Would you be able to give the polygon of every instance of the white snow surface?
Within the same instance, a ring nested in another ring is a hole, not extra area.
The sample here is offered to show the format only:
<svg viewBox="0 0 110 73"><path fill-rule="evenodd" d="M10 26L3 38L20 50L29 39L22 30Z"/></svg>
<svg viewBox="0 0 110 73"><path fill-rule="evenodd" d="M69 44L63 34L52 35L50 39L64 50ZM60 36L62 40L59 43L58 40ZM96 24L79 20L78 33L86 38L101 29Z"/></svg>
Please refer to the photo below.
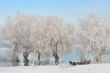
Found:
<svg viewBox="0 0 110 73"><path fill-rule="evenodd" d="M110 73L110 64L91 64L89 65L82 65L72 66L66 65L52 66L29 66L25 67L25 66L11 67L0 67L0 73Z"/></svg>

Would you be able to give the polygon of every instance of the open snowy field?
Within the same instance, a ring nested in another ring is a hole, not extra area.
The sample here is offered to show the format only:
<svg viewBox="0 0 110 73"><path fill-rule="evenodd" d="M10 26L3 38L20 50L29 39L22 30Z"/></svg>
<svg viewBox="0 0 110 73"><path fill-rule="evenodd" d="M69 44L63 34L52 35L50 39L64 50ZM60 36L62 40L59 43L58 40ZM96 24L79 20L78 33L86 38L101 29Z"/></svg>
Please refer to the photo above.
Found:
<svg viewBox="0 0 110 73"><path fill-rule="evenodd" d="M72 66L63 65L57 66L30 66L26 67L22 66L16 67L0 67L0 73L110 73L110 64L92 64L90 65L86 65Z"/></svg>

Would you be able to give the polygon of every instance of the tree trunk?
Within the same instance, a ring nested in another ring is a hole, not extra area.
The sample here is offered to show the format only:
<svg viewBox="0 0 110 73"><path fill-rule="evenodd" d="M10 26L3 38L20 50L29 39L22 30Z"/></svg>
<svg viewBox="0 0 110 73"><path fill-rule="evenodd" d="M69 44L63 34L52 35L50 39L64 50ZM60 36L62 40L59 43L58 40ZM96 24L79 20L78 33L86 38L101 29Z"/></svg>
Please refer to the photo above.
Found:
<svg viewBox="0 0 110 73"><path fill-rule="evenodd" d="M17 56L15 61L17 62L20 62L19 58Z"/></svg>
<svg viewBox="0 0 110 73"><path fill-rule="evenodd" d="M14 56L11 62L12 64L12 66L19 66L19 62L20 62L19 58L16 56L17 57Z"/></svg>
<svg viewBox="0 0 110 73"><path fill-rule="evenodd" d="M13 59L12 63L14 64L11 65L15 66L19 66L19 62L20 62L19 58L18 58L16 49L14 49L13 52Z"/></svg>
<svg viewBox="0 0 110 73"><path fill-rule="evenodd" d="M84 62L84 56L81 56L80 61L80 62Z"/></svg>
<svg viewBox="0 0 110 73"><path fill-rule="evenodd" d="M80 62L84 62L84 52L82 50L80 53Z"/></svg>
<svg viewBox="0 0 110 73"><path fill-rule="evenodd" d="M19 63L20 61L18 57L16 57L15 63L16 61L16 66L19 66Z"/></svg>
<svg viewBox="0 0 110 73"><path fill-rule="evenodd" d="M97 55L95 58L95 62L97 63L101 63L101 55Z"/></svg>
<svg viewBox="0 0 110 73"><path fill-rule="evenodd" d="M24 66L28 66L29 60L28 61L29 52L25 52L23 53L24 61Z"/></svg>
<svg viewBox="0 0 110 73"><path fill-rule="evenodd" d="M40 65L40 60L41 54L38 50L38 65Z"/></svg>
<svg viewBox="0 0 110 73"><path fill-rule="evenodd" d="M53 55L55 59L55 64L57 65L59 62L59 57L57 53L58 52L53 52Z"/></svg>

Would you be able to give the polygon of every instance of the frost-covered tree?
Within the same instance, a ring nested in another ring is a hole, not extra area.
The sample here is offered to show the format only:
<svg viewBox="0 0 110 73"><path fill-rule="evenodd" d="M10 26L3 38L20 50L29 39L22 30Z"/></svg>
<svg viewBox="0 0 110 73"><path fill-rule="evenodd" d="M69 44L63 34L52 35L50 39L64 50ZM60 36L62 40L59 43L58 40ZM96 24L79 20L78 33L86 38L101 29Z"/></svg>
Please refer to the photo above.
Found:
<svg viewBox="0 0 110 73"><path fill-rule="evenodd" d="M1 30L3 31L1 31L1 35L2 39L1 37L3 43L4 43L10 46L11 49L12 47L13 53L13 57L15 58L14 61L17 61L18 57L18 54L19 50L18 52L19 44L19 39L16 39L20 36L16 35L16 31L13 29L16 29L13 24L15 24L13 22L13 18L9 16L7 17L6 18L5 25L3 26Z"/></svg>
<svg viewBox="0 0 110 73"><path fill-rule="evenodd" d="M19 41L20 47L23 49L21 49L23 52L24 61L24 65L28 65L29 59L28 61L29 52L30 54L31 44L30 40L31 36L31 32L32 24L31 26L32 22L32 16L28 15L22 15L18 14L17 16L16 14L15 21L15 25L17 28L16 30L15 28L17 35L18 33L19 37L20 43Z"/></svg>
<svg viewBox="0 0 110 73"><path fill-rule="evenodd" d="M91 49L93 52L95 56L95 61L97 62L101 62L101 57L107 49L106 46L106 38L105 31L103 29L101 22L99 21L99 17L98 19L95 15L90 15L88 19L82 22L81 21L80 29L81 33L80 31L82 37L83 36L82 40L83 38L84 40L85 41L89 44L85 46L87 46L87 47L91 48Z"/></svg>
<svg viewBox="0 0 110 73"><path fill-rule="evenodd" d="M110 42L110 21L109 20L107 21L105 21L103 26L102 24L103 29L105 32L104 31L106 39L105 37L104 41L105 40L104 44L105 43L106 52L109 53L110 51L110 44L109 46Z"/></svg>
<svg viewBox="0 0 110 73"><path fill-rule="evenodd" d="M33 35L32 33L33 37L33 43L34 41L33 45L35 49L34 49L38 54L38 59L40 62L40 55L46 53L52 53L54 58L55 58L55 62L57 65L59 61L59 57L58 53L61 54L65 52L66 54L69 50L69 53L71 48L72 48L74 35L73 32L74 34L74 29L72 25L65 24L63 21L56 17L39 17L36 21L36 23L32 26L34 26L33 29Z"/></svg>
<svg viewBox="0 0 110 73"><path fill-rule="evenodd" d="M89 46L88 41L86 41L84 37L81 35L80 30L76 32L75 37L75 42L74 46L75 44L74 49L75 47L74 52L78 54L80 58L80 62L84 62L86 54L87 56L88 54L88 53L90 50L88 46L88 44Z"/></svg>
<svg viewBox="0 0 110 73"><path fill-rule="evenodd" d="M52 52L53 56L55 59L55 63L58 64L59 62L59 54L61 54L65 52L65 55L68 51L69 53L72 48L73 44L74 33L73 35L74 31L73 25L65 24L63 21L56 17L48 17L47 20L47 27L48 25L47 33L46 33L48 37L49 50Z"/></svg>
<svg viewBox="0 0 110 73"><path fill-rule="evenodd" d="M32 16L28 15L18 14L14 17L7 17L5 24L5 26L2 33L3 33L3 40L7 43L8 42L12 44L13 45L12 49L13 47L13 51L14 57L16 55L17 56L16 59L18 59L18 55L17 57L19 51L22 52L23 52L24 62L25 63L27 64L28 63L28 59L29 51L31 47L30 48L31 45L30 40L31 34L30 36L31 26L32 20Z"/></svg>
<svg viewBox="0 0 110 73"><path fill-rule="evenodd" d="M46 37L46 31L45 31L47 26L46 25L45 21L46 19L46 18L41 16L37 16L35 17L36 21L32 24L32 28L33 28L31 32L32 37L31 38L31 42L33 43L32 46L34 52L32 53L36 54L37 52L38 58L37 56L38 62L39 65L40 63L41 60L40 60L42 52L43 53L49 52L48 49L47 45L48 47L47 41L48 43L47 38L49 37Z"/></svg>

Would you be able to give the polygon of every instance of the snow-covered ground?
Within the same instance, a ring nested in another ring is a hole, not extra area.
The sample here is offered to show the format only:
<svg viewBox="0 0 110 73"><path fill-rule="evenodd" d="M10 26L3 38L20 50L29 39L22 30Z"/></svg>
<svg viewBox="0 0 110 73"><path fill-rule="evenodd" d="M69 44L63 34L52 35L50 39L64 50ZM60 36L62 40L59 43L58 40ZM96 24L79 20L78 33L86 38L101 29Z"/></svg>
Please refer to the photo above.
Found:
<svg viewBox="0 0 110 73"><path fill-rule="evenodd" d="M86 65L72 66L65 65L55 66L30 66L26 67L22 66L16 67L0 67L0 73L110 73L110 64L92 64L90 65Z"/></svg>

